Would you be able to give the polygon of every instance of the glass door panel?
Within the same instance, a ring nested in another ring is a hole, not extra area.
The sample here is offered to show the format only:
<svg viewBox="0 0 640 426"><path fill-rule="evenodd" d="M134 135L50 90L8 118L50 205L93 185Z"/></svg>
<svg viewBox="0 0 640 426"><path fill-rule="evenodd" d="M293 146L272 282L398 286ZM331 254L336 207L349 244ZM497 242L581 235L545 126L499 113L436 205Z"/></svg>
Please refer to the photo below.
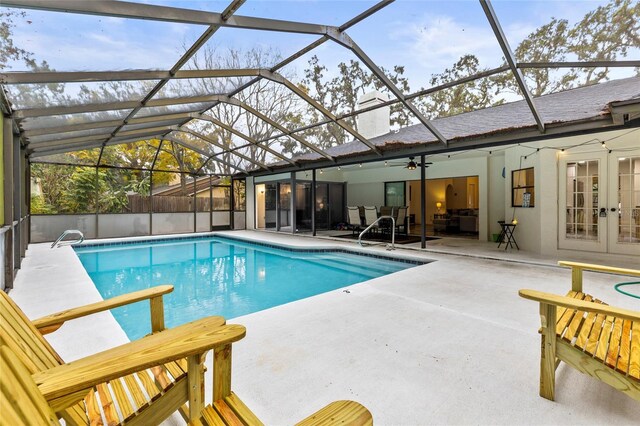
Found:
<svg viewBox="0 0 640 426"><path fill-rule="evenodd" d="M330 221L329 199L328 188L328 184L321 183L316 185L316 198L315 202L316 214L316 229L329 229Z"/></svg>
<svg viewBox="0 0 640 426"><path fill-rule="evenodd" d="M279 183L279 214L278 212L279 219L278 230L291 231L291 183Z"/></svg>
<svg viewBox="0 0 640 426"><path fill-rule="evenodd" d="M602 176L606 176L606 154L600 153L586 158L582 154L564 155L560 160L559 193L561 210L559 214L559 248L593 251L607 251L606 231L603 236L603 225L606 229L607 217L600 214L600 209L606 207L606 189L602 187L601 182Z"/></svg>
<svg viewBox="0 0 640 426"><path fill-rule="evenodd" d="M565 238L570 239L593 240L598 240L598 160L592 160L590 161L582 160L575 162L566 162L566 169L567 182L566 189L566 219Z"/></svg>
<svg viewBox="0 0 640 426"><path fill-rule="evenodd" d="M640 253L640 150L635 150L624 156L616 156L611 159L612 173L614 177L610 187L611 194L609 210L610 228L610 252L632 255Z"/></svg>
<svg viewBox="0 0 640 426"><path fill-rule="evenodd" d="M299 231L307 231L311 230L312 210L311 190L312 186L311 183L304 182L304 183L296 183L296 229Z"/></svg>
<svg viewBox="0 0 640 426"><path fill-rule="evenodd" d="M265 229L276 229L277 195L276 183L269 183L264 185L264 225Z"/></svg>
<svg viewBox="0 0 640 426"><path fill-rule="evenodd" d="M331 229L335 229L338 224L345 222L345 213L346 207L344 199L344 185L341 183L334 183L329 185L330 190L329 193L330 219L330 223Z"/></svg>

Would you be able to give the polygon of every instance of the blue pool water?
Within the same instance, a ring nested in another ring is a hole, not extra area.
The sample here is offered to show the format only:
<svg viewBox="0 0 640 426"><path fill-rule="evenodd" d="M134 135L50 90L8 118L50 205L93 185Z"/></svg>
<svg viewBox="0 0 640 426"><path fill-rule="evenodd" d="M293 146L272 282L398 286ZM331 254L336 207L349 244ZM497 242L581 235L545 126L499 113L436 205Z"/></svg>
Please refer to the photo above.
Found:
<svg viewBox="0 0 640 426"><path fill-rule="evenodd" d="M74 249L104 299L162 284L172 284L175 288L173 292L164 296L166 326L171 327L211 315L233 318L322 293L415 266L410 263L357 255L343 252L293 251L215 237L164 241L128 243L120 245L79 246ZM113 314L131 340L141 337L150 332L149 302L141 302L112 310Z"/></svg>

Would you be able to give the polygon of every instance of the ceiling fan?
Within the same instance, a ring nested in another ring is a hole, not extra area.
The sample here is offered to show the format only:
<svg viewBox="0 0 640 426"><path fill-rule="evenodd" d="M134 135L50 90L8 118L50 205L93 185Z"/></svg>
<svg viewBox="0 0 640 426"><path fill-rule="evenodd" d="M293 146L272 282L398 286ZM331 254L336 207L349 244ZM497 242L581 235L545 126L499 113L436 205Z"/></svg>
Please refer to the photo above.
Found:
<svg viewBox="0 0 640 426"><path fill-rule="evenodd" d="M422 164L415 161L415 157L411 156L408 162L394 163L390 163L392 162L386 163L391 167L399 167L401 166L409 170L414 170L421 166L422 166ZM425 162L423 167L427 168L434 163L430 162Z"/></svg>

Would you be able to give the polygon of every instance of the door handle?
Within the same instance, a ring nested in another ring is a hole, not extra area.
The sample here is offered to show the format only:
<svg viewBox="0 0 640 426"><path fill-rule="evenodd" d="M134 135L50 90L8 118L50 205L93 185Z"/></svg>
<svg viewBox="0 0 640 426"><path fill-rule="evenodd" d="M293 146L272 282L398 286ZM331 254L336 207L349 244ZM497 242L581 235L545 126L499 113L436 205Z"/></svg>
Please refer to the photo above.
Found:
<svg viewBox="0 0 640 426"><path fill-rule="evenodd" d="M606 208L602 207L604 208L600 208L600 211L599 216L602 217L607 217L607 212Z"/></svg>
<svg viewBox="0 0 640 426"><path fill-rule="evenodd" d="M617 210L617 208L613 207L609 210L612 212L616 212Z"/></svg>

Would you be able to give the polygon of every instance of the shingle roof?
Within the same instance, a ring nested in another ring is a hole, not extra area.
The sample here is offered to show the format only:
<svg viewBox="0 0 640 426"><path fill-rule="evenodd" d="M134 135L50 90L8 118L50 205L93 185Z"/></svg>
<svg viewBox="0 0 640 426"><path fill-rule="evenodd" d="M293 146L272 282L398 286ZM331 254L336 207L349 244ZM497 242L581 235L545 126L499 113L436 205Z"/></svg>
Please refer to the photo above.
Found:
<svg viewBox="0 0 640 426"><path fill-rule="evenodd" d="M608 105L613 102L640 98L640 77L632 77L564 91L535 98L535 104L545 124L574 122L600 118L609 114ZM497 106L433 120L435 127L449 140L488 135L527 128L535 128L536 124L532 114L525 101L521 100ZM401 145L424 144L438 141L421 123L403 128L398 131L379 136L369 140L383 150L396 148ZM354 141L326 149L327 154L338 157L367 152L368 148L359 142ZM298 156L295 160L312 160L323 158L314 153Z"/></svg>

